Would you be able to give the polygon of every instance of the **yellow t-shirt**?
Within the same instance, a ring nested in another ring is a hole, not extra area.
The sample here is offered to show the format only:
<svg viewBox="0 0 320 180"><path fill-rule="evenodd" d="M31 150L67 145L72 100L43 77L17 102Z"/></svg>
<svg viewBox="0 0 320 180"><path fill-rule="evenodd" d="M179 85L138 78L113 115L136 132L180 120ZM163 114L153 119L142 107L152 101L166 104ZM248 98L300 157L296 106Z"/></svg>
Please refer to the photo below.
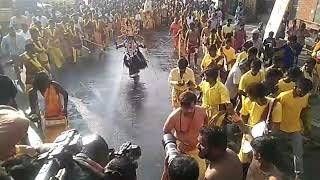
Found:
<svg viewBox="0 0 320 180"><path fill-rule="evenodd" d="M288 90L293 90L295 86L295 82L292 82L292 81L288 83L285 82L284 79L280 79L277 85L279 89L278 90L278 94L280 94L281 92L290 91Z"/></svg>
<svg viewBox="0 0 320 180"><path fill-rule="evenodd" d="M228 63L229 63L233 60L236 60L236 56L235 51L231 46L228 50L226 47L223 47L222 52L223 50L223 54L219 51L218 54L219 55L225 55L226 61ZM231 64L228 64L228 70L230 70L232 66Z"/></svg>
<svg viewBox="0 0 320 180"><path fill-rule="evenodd" d="M211 87L209 83L205 81L202 81L199 85L200 88L202 93L202 106L216 106L220 104L229 103L230 101L229 92L225 86L224 84L219 81L217 81L215 85Z"/></svg>
<svg viewBox="0 0 320 180"><path fill-rule="evenodd" d="M247 52L244 51L240 53L237 55L236 61L238 62L241 62L246 59L248 58L248 56Z"/></svg>
<svg viewBox="0 0 320 180"><path fill-rule="evenodd" d="M233 33L234 29L234 28L231 24L230 26L224 25L222 28L222 32L226 34L229 33Z"/></svg>
<svg viewBox="0 0 320 180"><path fill-rule="evenodd" d="M218 58L218 55L215 56L217 57L212 58L214 57L211 57L209 53L206 53L203 58L202 62L201 63L201 68L202 70L206 70L210 64L213 60ZM223 63L223 61L222 60L218 60L220 61L216 64L222 65Z"/></svg>
<svg viewBox="0 0 320 180"><path fill-rule="evenodd" d="M209 119L213 118L218 112L219 106L221 104L230 103L230 99L229 92L225 86L224 84L219 81L217 81L215 85L211 87L209 83L205 81L202 81L199 85L200 89L202 93L202 107L204 107L206 109L207 113ZM220 122L216 123L218 124L218 125L222 123Z"/></svg>
<svg viewBox="0 0 320 180"><path fill-rule="evenodd" d="M302 124L300 116L302 110L308 106L308 103L309 95L307 95L303 97L293 97L293 90L289 90L291 91L282 92L277 98L280 102L282 105L282 121L280 124L280 130L288 133L297 132L302 130Z"/></svg>
<svg viewBox="0 0 320 180"><path fill-rule="evenodd" d="M245 116L248 116L249 114L248 125L251 127L265 119L260 119L263 117L261 117L265 109L268 108L269 103L271 100L271 98L266 98L268 99L268 103L264 104L266 105L261 106L257 103L256 102L252 102L249 98L246 98L241 109L240 113ZM282 120L282 108L280 103L278 102L273 102L277 104L275 104L272 110L271 118L272 122L281 122Z"/></svg>
<svg viewBox="0 0 320 180"><path fill-rule="evenodd" d="M227 62L230 62L232 60L236 60L236 56L235 51L231 46L228 50L226 47L222 47L224 48L222 49L224 54L226 57ZM224 55L222 54L221 54L220 50L218 53L220 55Z"/></svg>
<svg viewBox="0 0 320 180"><path fill-rule="evenodd" d="M251 84L257 82L262 82L264 79L264 73L261 71L255 76L252 75L251 70L249 71L243 75L241 76L239 84L239 90L245 91L246 88Z"/></svg>

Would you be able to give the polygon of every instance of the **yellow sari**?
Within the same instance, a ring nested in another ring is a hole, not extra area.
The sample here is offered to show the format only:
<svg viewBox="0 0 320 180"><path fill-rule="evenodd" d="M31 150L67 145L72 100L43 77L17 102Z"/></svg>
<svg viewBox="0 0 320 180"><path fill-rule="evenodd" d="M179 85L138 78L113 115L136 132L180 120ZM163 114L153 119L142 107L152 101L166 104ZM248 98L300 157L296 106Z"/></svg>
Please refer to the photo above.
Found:
<svg viewBox="0 0 320 180"><path fill-rule="evenodd" d="M41 64L41 65L47 69L49 69L50 65L49 64L48 55L46 54L46 50L43 45L41 41L40 42L40 38L39 38L35 40L33 40L33 44L36 52L38 53L37 56L38 60Z"/></svg>
<svg viewBox="0 0 320 180"><path fill-rule="evenodd" d="M62 52L59 46L60 43L56 33L56 29L53 29L47 28L48 38L49 39L48 46L48 54L51 61L56 67L60 69L62 66L64 62L64 57Z"/></svg>

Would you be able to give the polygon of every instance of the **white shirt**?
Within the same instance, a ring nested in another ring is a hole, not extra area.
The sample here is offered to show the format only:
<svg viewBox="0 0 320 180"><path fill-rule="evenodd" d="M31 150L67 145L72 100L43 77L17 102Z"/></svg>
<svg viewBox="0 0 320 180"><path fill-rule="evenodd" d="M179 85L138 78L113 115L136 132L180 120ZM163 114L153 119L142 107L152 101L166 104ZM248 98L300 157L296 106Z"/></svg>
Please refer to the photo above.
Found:
<svg viewBox="0 0 320 180"><path fill-rule="evenodd" d="M238 87L242 74L242 73L239 67L239 64L240 63L236 62L231 69L228 75L227 79L225 83L225 85L229 91L230 99L234 99L237 95L238 91Z"/></svg>
<svg viewBox="0 0 320 180"><path fill-rule="evenodd" d="M42 26L45 27L48 23L48 18L46 16L42 16L38 17L40 16L36 16L31 19L33 19L33 23L35 23L35 21L40 21Z"/></svg>
<svg viewBox="0 0 320 180"><path fill-rule="evenodd" d="M222 20L223 14L221 10L220 10L216 12L216 14L218 21L220 27L223 23L223 18Z"/></svg>
<svg viewBox="0 0 320 180"><path fill-rule="evenodd" d="M83 23L83 18L81 17L79 17L78 20L79 23Z"/></svg>
<svg viewBox="0 0 320 180"><path fill-rule="evenodd" d="M218 18L217 20L216 16L214 16L209 20L211 21L210 30L215 29L217 29L218 23Z"/></svg>
<svg viewBox="0 0 320 180"><path fill-rule="evenodd" d="M193 21L193 16L190 17L192 18L188 17L187 18L187 23L189 27L191 23L195 21Z"/></svg>
<svg viewBox="0 0 320 180"><path fill-rule="evenodd" d="M233 25L228 26L227 24L222 27L222 32L226 34L230 33L234 33L233 32L235 29Z"/></svg>
<svg viewBox="0 0 320 180"><path fill-rule="evenodd" d="M216 11L215 8L217 5L213 4L211 4L209 8L209 14L210 14Z"/></svg>
<svg viewBox="0 0 320 180"><path fill-rule="evenodd" d="M21 29L21 31L16 34L18 34L22 36L25 40L31 39L31 35L29 31L29 29L27 32L23 32Z"/></svg>
<svg viewBox="0 0 320 180"><path fill-rule="evenodd" d="M113 15L111 14L106 14L105 16L107 17L109 22L113 22Z"/></svg>
<svg viewBox="0 0 320 180"><path fill-rule="evenodd" d="M173 93L174 92L178 90L179 91L184 91L188 89L188 85L187 84L183 85L184 86L178 86L177 83L180 82L184 81L186 83L189 81L195 82L195 78L193 70L187 67L185 72L181 77L179 68L177 67L175 68L174 68L170 71L168 80L170 85L171 85Z"/></svg>
<svg viewBox="0 0 320 180"><path fill-rule="evenodd" d="M137 21L141 21L142 20L140 14L136 14L135 17L136 22Z"/></svg>

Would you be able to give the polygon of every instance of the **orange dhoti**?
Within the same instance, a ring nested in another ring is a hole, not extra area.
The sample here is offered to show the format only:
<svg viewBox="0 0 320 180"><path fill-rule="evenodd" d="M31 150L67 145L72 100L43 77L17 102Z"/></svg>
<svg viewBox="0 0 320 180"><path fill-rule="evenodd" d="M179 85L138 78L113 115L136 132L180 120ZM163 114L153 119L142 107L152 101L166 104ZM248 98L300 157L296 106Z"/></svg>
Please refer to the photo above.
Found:
<svg viewBox="0 0 320 180"><path fill-rule="evenodd" d="M59 135L64 131L68 129L68 121L64 114L59 92L57 90L54 85L51 84L47 89L45 93L44 92L45 106L45 110L44 117L42 121L42 128L44 135L44 141L47 143L52 143L58 135Z"/></svg>

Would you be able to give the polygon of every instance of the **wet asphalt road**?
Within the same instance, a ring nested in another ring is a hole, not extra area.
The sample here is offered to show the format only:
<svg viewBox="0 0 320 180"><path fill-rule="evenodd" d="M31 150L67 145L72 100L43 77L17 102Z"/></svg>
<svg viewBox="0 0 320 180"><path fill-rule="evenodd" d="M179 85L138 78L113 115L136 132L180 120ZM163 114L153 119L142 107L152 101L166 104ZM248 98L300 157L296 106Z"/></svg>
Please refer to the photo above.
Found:
<svg viewBox="0 0 320 180"><path fill-rule="evenodd" d="M145 34L145 44L148 49L142 50L149 62L148 67L140 73L140 79L138 83L134 83L132 79L128 77L128 71L122 62L124 49L115 49L113 45L107 49L105 58L100 60L96 58L87 59L79 61L76 65L71 65L59 75L58 80L67 90L70 96L69 111L69 117L72 128L79 129L83 134L94 133L102 135L106 140L110 147L114 147L118 148L123 142L130 141L141 146L142 150L142 156L139 161L139 180L159 179L162 173L163 151L161 142L162 134L162 127L167 117L171 111L170 102L170 89L167 81L169 70L177 63L173 56L173 51L167 31Z"/></svg>

